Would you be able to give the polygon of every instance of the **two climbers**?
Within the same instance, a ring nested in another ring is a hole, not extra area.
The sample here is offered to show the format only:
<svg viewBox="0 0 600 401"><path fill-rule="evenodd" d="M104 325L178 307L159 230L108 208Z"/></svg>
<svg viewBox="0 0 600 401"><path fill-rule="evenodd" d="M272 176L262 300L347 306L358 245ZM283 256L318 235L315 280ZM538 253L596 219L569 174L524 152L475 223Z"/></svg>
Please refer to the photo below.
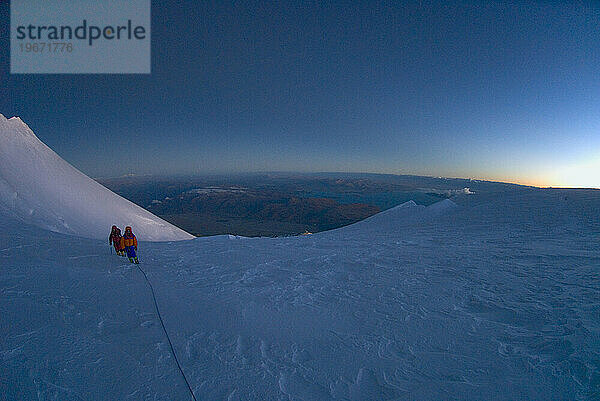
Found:
<svg viewBox="0 0 600 401"><path fill-rule="evenodd" d="M140 264L136 254L137 248L137 239L135 235L134 235L130 226L126 226L125 232L123 236L121 236L121 232L119 228L113 225L109 239L109 244L114 246L117 254L124 257L126 253L130 262L133 263Z"/></svg>

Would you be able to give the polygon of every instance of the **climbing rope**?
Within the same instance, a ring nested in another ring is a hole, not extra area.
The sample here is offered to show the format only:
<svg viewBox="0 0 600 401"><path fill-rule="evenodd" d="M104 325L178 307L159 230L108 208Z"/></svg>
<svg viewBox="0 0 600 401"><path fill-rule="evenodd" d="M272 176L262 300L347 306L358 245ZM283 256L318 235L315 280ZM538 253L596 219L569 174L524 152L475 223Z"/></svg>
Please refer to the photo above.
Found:
<svg viewBox="0 0 600 401"><path fill-rule="evenodd" d="M146 281L150 287L156 311L162 327L168 341L171 351L176 363L179 370L183 378L194 401L197 401L193 391L184 373L176 354L172 343L160 313L155 294L153 287L148 278L145 272L141 268L139 264L135 264L144 276Z"/></svg>

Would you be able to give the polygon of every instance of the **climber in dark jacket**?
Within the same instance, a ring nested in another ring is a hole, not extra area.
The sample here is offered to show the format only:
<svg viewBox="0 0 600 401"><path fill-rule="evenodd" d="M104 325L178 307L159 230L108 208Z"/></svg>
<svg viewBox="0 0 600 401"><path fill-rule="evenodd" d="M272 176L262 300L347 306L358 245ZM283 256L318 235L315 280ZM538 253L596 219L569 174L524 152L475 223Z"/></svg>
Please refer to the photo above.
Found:
<svg viewBox="0 0 600 401"><path fill-rule="evenodd" d="M119 228L113 224L112 228L111 233L109 237L109 245L110 245L114 246L116 253L121 256L125 256L125 249L123 237L121 236L121 232Z"/></svg>

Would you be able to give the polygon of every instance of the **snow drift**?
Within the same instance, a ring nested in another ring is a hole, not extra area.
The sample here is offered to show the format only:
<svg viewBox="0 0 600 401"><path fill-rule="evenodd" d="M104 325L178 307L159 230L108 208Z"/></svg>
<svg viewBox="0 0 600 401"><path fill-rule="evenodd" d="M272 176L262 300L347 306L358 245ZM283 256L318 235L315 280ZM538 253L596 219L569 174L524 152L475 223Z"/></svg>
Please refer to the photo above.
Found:
<svg viewBox="0 0 600 401"><path fill-rule="evenodd" d="M87 176L69 164L36 137L30 128L18 117L7 119L0 113L0 209L24 222L57 232L92 238L107 238L110 228L114 223L120 226L131 225L139 239L149 241L168 241L192 239L193 236L163 220L111 191Z"/></svg>
<svg viewBox="0 0 600 401"><path fill-rule="evenodd" d="M0 400L192 400L167 343L171 342L197 400L205 401L313 401L564 400L583 401L600 399L600 294L598 236L600 232L600 191L526 189L466 195L425 207L410 202L357 224L313 235L275 238L204 237L189 241L141 244L142 264L135 266L108 252L104 241L78 239L78 247L62 247L67 237L0 217ZM169 339L165 336L140 266L151 280Z"/></svg>

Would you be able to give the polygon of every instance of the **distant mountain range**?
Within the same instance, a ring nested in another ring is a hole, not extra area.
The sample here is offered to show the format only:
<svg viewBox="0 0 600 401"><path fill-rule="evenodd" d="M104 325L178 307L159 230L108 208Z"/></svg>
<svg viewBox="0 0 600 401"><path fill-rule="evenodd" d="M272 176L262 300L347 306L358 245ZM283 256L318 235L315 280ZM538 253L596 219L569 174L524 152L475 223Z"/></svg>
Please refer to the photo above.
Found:
<svg viewBox="0 0 600 401"><path fill-rule="evenodd" d="M195 235L233 234L247 236L280 236L319 232L351 224L410 200L422 205L428 205L460 193L471 193L468 184L483 185L488 189L503 184L481 183L464 180L444 179L424 177L366 174L327 173L319 174L278 173L221 176L161 178L157 177L122 177L100 180L104 185L157 215Z"/></svg>

